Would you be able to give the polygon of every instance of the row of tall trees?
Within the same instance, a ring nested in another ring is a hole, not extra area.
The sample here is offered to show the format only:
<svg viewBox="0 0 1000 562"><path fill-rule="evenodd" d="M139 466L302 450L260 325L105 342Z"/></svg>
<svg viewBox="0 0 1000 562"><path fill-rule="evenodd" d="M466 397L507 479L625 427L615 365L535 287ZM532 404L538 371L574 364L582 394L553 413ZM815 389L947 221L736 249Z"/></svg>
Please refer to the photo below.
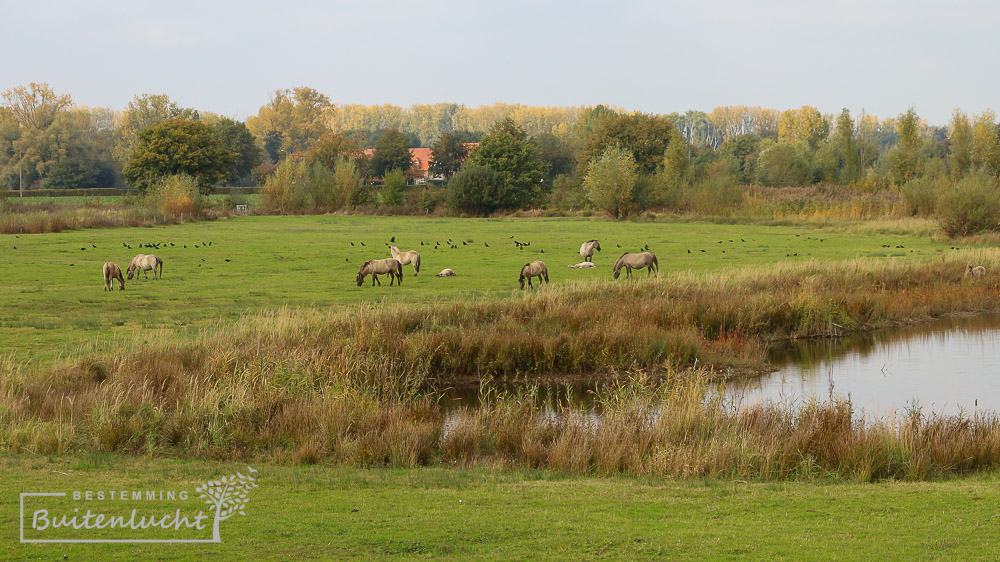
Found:
<svg viewBox="0 0 1000 562"><path fill-rule="evenodd" d="M995 177L1000 175L1000 139L994 113L969 116L957 110L947 126L930 126L911 109L890 120L844 112L829 116L810 106L783 111L751 106L724 106L707 113L696 111L666 115L631 114L609 106L559 108L501 104L471 108L452 103L398 106L336 105L326 95L307 87L276 91L246 123L179 105L165 95L137 95L123 111L75 106L70 95L54 92L47 84L34 83L4 91L0 108L0 187L86 187L128 184L143 187L162 176L185 172L201 185L262 183L283 161L302 162L335 172L338 162L349 161L361 178L386 178L395 172L412 179L410 147L429 146L433 154L432 172L447 179L459 176L466 166L489 167L475 173L478 183L494 177L503 187L494 208L514 208L538 203L554 191L577 185L577 198L594 203L583 183L597 162L622 161L626 153L635 172L634 195L652 205L660 204L707 177L774 186L832 182L872 190L897 186L926 175L942 175L955 180L980 169Z"/></svg>

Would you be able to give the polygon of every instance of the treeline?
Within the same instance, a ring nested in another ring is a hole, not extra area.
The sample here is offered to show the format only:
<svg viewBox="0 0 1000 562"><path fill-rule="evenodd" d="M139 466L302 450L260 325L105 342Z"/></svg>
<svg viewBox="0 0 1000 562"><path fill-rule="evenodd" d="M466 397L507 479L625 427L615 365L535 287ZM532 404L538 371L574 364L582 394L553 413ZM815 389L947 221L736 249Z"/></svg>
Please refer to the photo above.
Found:
<svg viewBox="0 0 1000 562"><path fill-rule="evenodd" d="M947 126L930 126L911 109L890 120L850 112L827 116L811 106L785 111L749 106L720 106L711 111L650 115L605 106L560 108L501 104L472 108L450 103L402 106L338 105L311 87L279 90L245 123L178 105L165 95L138 95L123 112L74 106L69 95L56 93L45 84L32 84L5 91L0 109L0 188L63 188L127 185L146 189L161 178L186 173L204 190L216 185L262 185L268 204L278 211L322 210L377 205L427 211L445 205L458 212L480 214L533 207L568 209L597 208L619 217L649 208L718 215L741 205L745 184L769 187L836 184L860 193L893 193L901 198L911 214L937 215L950 204L947 195L969 176L988 193L1000 175L1000 130L991 111L973 117L956 110ZM431 173L414 169L410 148L430 147ZM437 186L415 188L411 184L438 179Z"/></svg>

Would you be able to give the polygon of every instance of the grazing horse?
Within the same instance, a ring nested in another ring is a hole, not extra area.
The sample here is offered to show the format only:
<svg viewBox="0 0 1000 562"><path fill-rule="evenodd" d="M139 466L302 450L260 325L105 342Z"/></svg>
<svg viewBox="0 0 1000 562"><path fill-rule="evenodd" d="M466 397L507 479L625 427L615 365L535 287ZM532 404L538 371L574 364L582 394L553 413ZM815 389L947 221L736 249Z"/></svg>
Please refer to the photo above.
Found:
<svg viewBox="0 0 1000 562"><path fill-rule="evenodd" d="M644 267L648 268L647 273L647 277L651 274L658 274L658 262L656 256L651 252L634 253L626 252L620 256L614 266L614 279L618 279L622 267L626 267L626 278L631 278L633 269L640 269Z"/></svg>
<svg viewBox="0 0 1000 562"><path fill-rule="evenodd" d="M588 261L592 262L592 256L594 255L594 251L600 251L601 249L600 244L598 240L589 240L581 245L579 253L584 259L584 261Z"/></svg>
<svg viewBox="0 0 1000 562"><path fill-rule="evenodd" d="M549 281L546 264L542 261L534 261L523 266L520 273L519 283L522 290L524 289L526 278L528 286L533 288L532 281L532 277L538 276L540 285L543 279L547 284Z"/></svg>
<svg viewBox="0 0 1000 562"><path fill-rule="evenodd" d="M117 279L121 290L125 290L123 275L119 267L115 264L111 262L106 262L103 266L103 273L105 285L105 291L113 291L113 281Z"/></svg>
<svg viewBox="0 0 1000 562"><path fill-rule="evenodd" d="M449 268L445 268L447 269L443 269L440 273L435 276L437 277L447 277L456 276L455 272L451 269Z"/></svg>
<svg viewBox="0 0 1000 562"><path fill-rule="evenodd" d="M361 267L357 275L356 279L358 287L362 286L365 276L371 274L373 280L372 285L373 287L377 282L380 287L381 283L378 279L378 274L389 274L390 278L390 287L398 278L398 283L402 285L402 264L397 260L393 258L386 258L366 261Z"/></svg>
<svg viewBox="0 0 1000 562"><path fill-rule="evenodd" d="M416 251L408 251L402 252L394 245L390 247L390 251L393 258L400 262L401 265L405 265L412 264L414 269L414 276L418 276L420 265L420 254Z"/></svg>
<svg viewBox="0 0 1000 562"><path fill-rule="evenodd" d="M151 270L154 272L154 280L159 279L162 275L163 260L157 256L152 254L137 254L131 261L127 269L127 278L131 280L134 274L137 278L139 270L142 270L146 279L148 280L148 271Z"/></svg>
<svg viewBox="0 0 1000 562"><path fill-rule="evenodd" d="M981 277L985 276L987 272L985 266L974 266L969 263L966 273L966 277Z"/></svg>

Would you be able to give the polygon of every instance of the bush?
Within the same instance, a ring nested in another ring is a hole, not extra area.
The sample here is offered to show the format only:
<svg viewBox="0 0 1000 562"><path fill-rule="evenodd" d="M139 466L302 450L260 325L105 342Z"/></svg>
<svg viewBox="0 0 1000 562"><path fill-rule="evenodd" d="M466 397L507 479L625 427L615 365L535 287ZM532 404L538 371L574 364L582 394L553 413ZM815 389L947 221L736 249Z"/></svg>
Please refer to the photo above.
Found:
<svg viewBox="0 0 1000 562"><path fill-rule="evenodd" d="M301 211L309 205L309 197L306 184L307 170L304 164L284 159L272 175L268 177L261 189L261 199L264 206L274 211L285 212Z"/></svg>
<svg viewBox="0 0 1000 562"><path fill-rule="evenodd" d="M586 176L583 183L588 197L595 207L602 209L613 218L625 218L636 206L636 188L638 180L638 167L631 153L617 145L613 145L588 163Z"/></svg>
<svg viewBox="0 0 1000 562"><path fill-rule="evenodd" d="M1000 194L995 178L984 172L980 171L966 176L950 190L943 194L938 201L938 220L945 233L951 237L966 236L988 231L1000 231Z"/></svg>
<svg viewBox="0 0 1000 562"><path fill-rule="evenodd" d="M919 178L908 180L900 189L907 215L916 216L932 216L937 208L938 199L947 187L947 182L943 176L934 177L924 176Z"/></svg>
<svg viewBox="0 0 1000 562"><path fill-rule="evenodd" d="M398 169L394 169L386 173L383 184L378 196L379 204L387 206L399 206L403 204L406 187L406 180L403 172Z"/></svg>
<svg viewBox="0 0 1000 562"><path fill-rule="evenodd" d="M499 208L502 185L501 177L489 166L473 164L467 164L450 181L448 187L448 206L454 210L482 216L487 215Z"/></svg>
<svg viewBox="0 0 1000 562"><path fill-rule="evenodd" d="M777 186L805 185L812 182L812 171L808 158L808 145L802 144L779 143L770 145L762 149L758 157L756 172L759 180L763 185Z"/></svg>
<svg viewBox="0 0 1000 562"><path fill-rule="evenodd" d="M575 210L587 206L588 202L580 181L566 174L560 174L554 178L552 189L549 199L549 203L557 208L565 210Z"/></svg>
<svg viewBox="0 0 1000 562"><path fill-rule="evenodd" d="M185 215L192 216L201 211L202 199L197 180L193 177L185 174L168 176L152 184L148 190L145 199L148 205L169 216L180 216Z"/></svg>

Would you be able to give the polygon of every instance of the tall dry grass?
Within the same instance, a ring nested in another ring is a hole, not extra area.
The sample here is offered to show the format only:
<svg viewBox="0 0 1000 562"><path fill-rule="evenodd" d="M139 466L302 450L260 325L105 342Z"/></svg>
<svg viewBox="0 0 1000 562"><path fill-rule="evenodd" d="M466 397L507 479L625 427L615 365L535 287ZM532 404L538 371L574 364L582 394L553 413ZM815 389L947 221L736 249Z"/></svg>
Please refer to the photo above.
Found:
<svg viewBox="0 0 1000 562"><path fill-rule="evenodd" d="M822 473L855 478L914 478L997 466L1000 422L992 417L927 419L913 416L867 424L854 419L849 404L813 405L794 410L771 406L737 412L705 399L705 368L751 370L765 367L767 341L789 337L809 337L927 319L944 313L1000 311L1000 275L972 281L961 277L967 262L983 263L993 272L1000 266L1000 252L983 250L917 263L882 260L788 264L703 275L681 274L649 282L576 284L525 295L423 306L365 305L328 312L279 310L213 328L195 342L147 335L109 355L69 361L56 367L30 373L10 356L0 358L0 449L47 454L89 451L224 458L265 457L288 462L326 462L410 466L435 462L500 463L599 473L621 472L677 476L730 475L773 478ZM529 381L573 373L595 376L649 371L651 378L603 387L599 393L600 422L588 410L564 408L553 417L522 394L487 393L482 408L463 411L446 420L435 402L436 392L456 382L515 377Z"/></svg>

